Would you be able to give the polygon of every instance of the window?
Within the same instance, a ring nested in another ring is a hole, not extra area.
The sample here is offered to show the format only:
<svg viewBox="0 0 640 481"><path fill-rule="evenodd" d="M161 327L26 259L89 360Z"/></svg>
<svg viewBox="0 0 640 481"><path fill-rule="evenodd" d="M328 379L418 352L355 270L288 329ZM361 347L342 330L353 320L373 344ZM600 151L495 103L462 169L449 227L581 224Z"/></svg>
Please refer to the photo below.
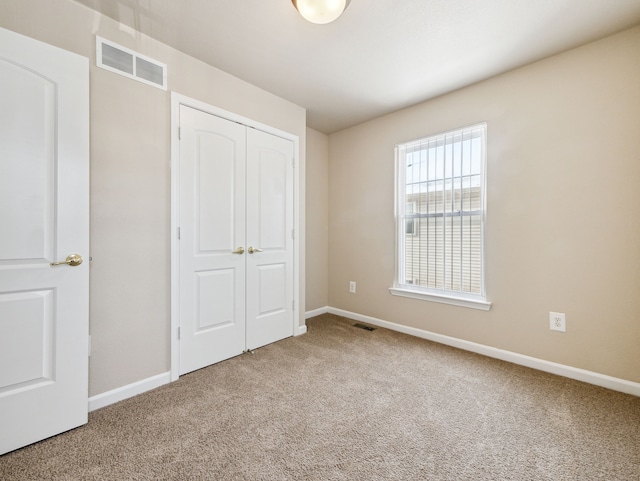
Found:
<svg viewBox="0 0 640 481"><path fill-rule="evenodd" d="M408 236L410 234L412 235L416 235L415 224L415 220L413 217L415 206L415 202L407 202L405 212L405 232Z"/></svg>
<svg viewBox="0 0 640 481"><path fill-rule="evenodd" d="M396 146L397 272L392 294L421 298L488 310L490 306L485 297L484 284L484 255L485 183L486 123L473 126L402 144Z"/></svg>

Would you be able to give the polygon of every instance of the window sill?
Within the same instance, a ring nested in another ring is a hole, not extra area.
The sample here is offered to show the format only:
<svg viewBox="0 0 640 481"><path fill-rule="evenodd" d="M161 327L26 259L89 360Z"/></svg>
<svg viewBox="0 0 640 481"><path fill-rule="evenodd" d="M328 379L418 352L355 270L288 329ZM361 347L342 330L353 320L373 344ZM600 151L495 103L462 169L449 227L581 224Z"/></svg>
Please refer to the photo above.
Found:
<svg viewBox="0 0 640 481"><path fill-rule="evenodd" d="M392 295L417 299L435 302L487 311L491 309L491 303L485 300L461 297L457 297L452 295L428 293L426 292L397 287L388 288Z"/></svg>

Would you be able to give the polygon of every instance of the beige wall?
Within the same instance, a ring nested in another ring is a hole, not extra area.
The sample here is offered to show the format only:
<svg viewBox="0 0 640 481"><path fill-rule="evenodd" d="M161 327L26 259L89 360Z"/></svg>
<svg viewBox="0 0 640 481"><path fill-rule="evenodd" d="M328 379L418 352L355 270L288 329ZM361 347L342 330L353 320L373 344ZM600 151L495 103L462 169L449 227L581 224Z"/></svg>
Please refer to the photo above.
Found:
<svg viewBox="0 0 640 481"><path fill-rule="evenodd" d="M304 193L306 114L304 109L255 87L140 34L69 0L3 0L0 4L0 26L91 58L90 82L91 92L91 246L90 327L92 338L92 355L90 359L90 396L102 393L170 370L169 334L170 316L170 96L171 90L300 136L300 209L304 214ZM167 64L169 92L160 90L95 67L95 35L99 35ZM304 306L304 249L301 249L301 275L300 304ZM304 247L304 218L302 214L300 236Z"/></svg>
<svg viewBox="0 0 640 481"><path fill-rule="evenodd" d="M305 217L307 225L306 237L306 311L310 311L328 306L328 173L328 136L307 127L306 139L307 143L306 164L306 210Z"/></svg>
<svg viewBox="0 0 640 481"><path fill-rule="evenodd" d="M329 306L636 382L640 381L640 57L640 26L422 104L331 135L329 139ZM488 196L486 232L486 282L488 299L494 304L489 312L391 296L388 290L394 277L394 144L482 121L488 122ZM549 311L566 312L567 333L549 331ZM358 281L357 295L348 293L348 281Z"/></svg>

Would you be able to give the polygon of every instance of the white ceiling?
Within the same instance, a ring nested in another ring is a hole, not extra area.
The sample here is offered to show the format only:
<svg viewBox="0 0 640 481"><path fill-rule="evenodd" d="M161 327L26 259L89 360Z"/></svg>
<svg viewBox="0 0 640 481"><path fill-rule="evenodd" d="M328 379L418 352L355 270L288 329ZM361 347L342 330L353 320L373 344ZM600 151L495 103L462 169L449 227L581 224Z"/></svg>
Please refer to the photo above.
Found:
<svg viewBox="0 0 640 481"><path fill-rule="evenodd" d="M290 0L75 0L141 32L261 88L306 108L308 126L325 133L330 133L414 104L633 26L640 24L640 0L352 0L342 17L328 25L309 24L297 13Z"/></svg>

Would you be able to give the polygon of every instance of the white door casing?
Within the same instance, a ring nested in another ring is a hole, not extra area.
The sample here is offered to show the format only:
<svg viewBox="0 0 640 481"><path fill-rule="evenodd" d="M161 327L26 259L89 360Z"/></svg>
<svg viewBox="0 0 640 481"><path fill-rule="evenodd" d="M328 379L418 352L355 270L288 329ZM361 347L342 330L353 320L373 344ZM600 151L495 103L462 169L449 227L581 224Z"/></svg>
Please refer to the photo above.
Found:
<svg viewBox="0 0 640 481"><path fill-rule="evenodd" d="M294 173L295 143L292 139L249 127L235 119L229 120L205 111L207 106L174 105L174 114L178 110L179 152L174 151L173 182L174 226L179 233L178 248L173 250L172 266L179 271L179 279L172 275L172 300L178 300L179 307L171 313L178 318L179 342L172 342L172 377L182 374L290 336L294 333L296 288L295 283L294 201L295 197Z"/></svg>
<svg viewBox="0 0 640 481"><path fill-rule="evenodd" d="M88 59L0 28L0 248L0 454L7 452L78 426L87 422L88 398L89 152L89 98ZM74 267L65 264L53 267L49 263L64 260L69 254L79 254L85 261Z"/></svg>

